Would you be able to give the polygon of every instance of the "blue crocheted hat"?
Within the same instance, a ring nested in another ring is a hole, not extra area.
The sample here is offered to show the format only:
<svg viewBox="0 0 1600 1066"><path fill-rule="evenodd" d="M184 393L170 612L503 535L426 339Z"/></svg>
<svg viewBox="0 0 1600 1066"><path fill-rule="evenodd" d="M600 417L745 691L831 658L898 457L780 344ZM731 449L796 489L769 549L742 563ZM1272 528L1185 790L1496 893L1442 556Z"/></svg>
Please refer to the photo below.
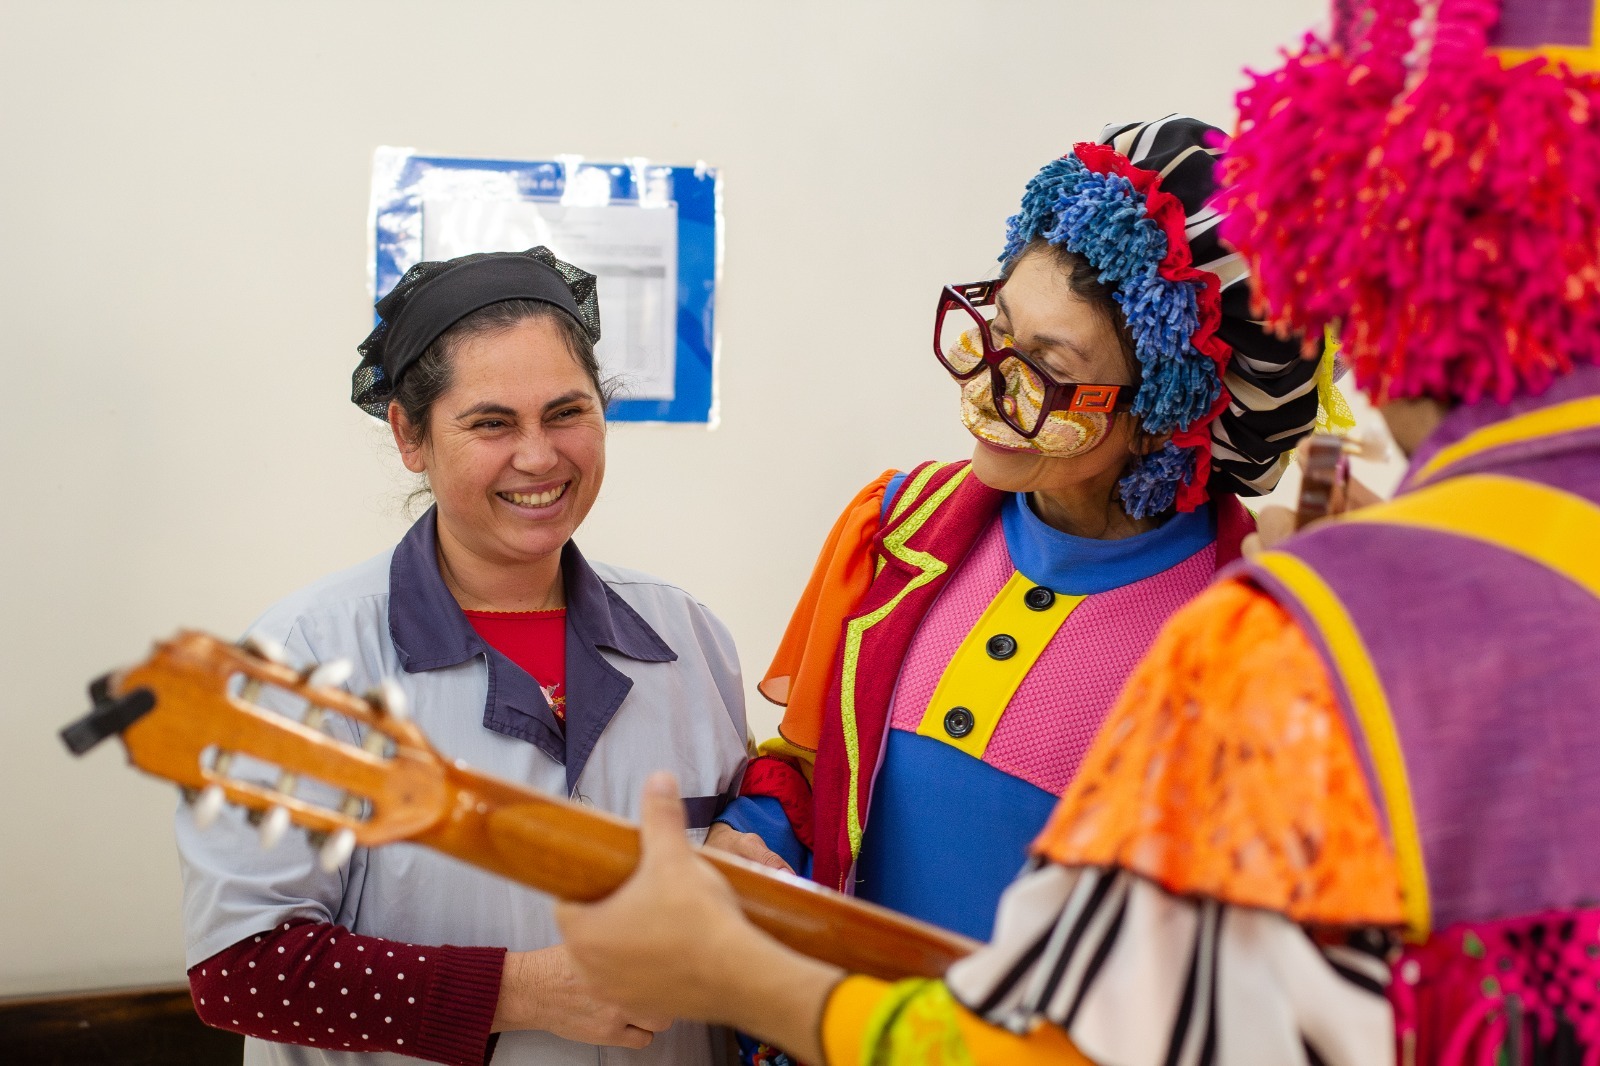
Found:
<svg viewBox="0 0 1600 1066"><path fill-rule="evenodd" d="M1222 132L1193 118L1173 115L1157 121L1108 127L1098 143L1078 143L1071 153L1049 163L1028 183L1019 212L1009 220L1003 262L1008 268L1035 240L1060 245L1085 259L1109 288L1125 319L1142 375L1132 410L1148 433L1170 436L1166 444L1138 460L1118 485L1125 509L1135 517L1158 515L1172 508L1191 511L1217 491L1258 496L1274 487L1295 443L1316 425L1316 360L1302 359L1300 343L1272 336L1250 319L1246 265L1216 235L1222 214L1208 204L1215 190L1214 163L1224 139Z"/></svg>

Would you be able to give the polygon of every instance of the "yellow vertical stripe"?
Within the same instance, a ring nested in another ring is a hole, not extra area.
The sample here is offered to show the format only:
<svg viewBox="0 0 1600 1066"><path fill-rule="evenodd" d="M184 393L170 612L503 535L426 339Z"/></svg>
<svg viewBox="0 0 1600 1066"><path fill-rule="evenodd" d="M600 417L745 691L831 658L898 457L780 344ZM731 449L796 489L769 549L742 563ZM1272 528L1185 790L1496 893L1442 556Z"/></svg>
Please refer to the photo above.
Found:
<svg viewBox="0 0 1600 1066"><path fill-rule="evenodd" d="M1040 611L1027 607L1025 597L1036 584L1020 573L1015 573L988 606L962 642L943 673L915 732L952 746L981 760L999 720L1017 689L1068 616L1085 597L1056 595L1050 608ZM963 737L952 737L945 727L945 714L959 706L973 714L973 729ZM1010 636L1016 643L1014 655L998 660L988 652L988 640L998 635Z"/></svg>
<svg viewBox="0 0 1600 1066"><path fill-rule="evenodd" d="M1313 569L1296 557L1282 552L1266 552L1255 561L1280 581L1315 621L1344 684L1354 712L1360 724L1386 806L1402 889L1402 903L1409 936L1420 942L1431 930L1431 912L1427 876L1408 776L1397 732L1385 693L1362 638L1340 600Z"/></svg>

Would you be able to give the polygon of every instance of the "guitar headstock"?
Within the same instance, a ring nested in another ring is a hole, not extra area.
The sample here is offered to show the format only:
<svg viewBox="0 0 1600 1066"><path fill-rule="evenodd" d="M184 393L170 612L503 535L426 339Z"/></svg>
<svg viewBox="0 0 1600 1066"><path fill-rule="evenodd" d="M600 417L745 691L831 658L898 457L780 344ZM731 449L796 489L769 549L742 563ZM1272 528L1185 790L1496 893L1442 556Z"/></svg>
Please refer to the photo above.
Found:
<svg viewBox="0 0 1600 1066"><path fill-rule="evenodd" d="M157 645L148 660L91 685L95 710L61 732L64 743L78 755L112 734L119 735L134 766L179 785L202 826L213 820L227 801L246 808L261 825L264 845L273 845L292 821L324 840L322 859L329 868L343 862L355 845L375 846L412 838L449 815L451 798L445 763L407 716L402 690L390 682L363 697L339 688L349 676L349 664L333 663L301 670L286 663L282 650L263 640L234 645L198 632L186 631ZM364 726L365 740L360 747L332 737L324 728L336 715ZM244 757L277 769L271 785L236 774L235 760ZM307 782L321 782L343 798L327 806L297 794ZM271 690L278 704L304 707L300 721L258 704L262 694Z"/></svg>

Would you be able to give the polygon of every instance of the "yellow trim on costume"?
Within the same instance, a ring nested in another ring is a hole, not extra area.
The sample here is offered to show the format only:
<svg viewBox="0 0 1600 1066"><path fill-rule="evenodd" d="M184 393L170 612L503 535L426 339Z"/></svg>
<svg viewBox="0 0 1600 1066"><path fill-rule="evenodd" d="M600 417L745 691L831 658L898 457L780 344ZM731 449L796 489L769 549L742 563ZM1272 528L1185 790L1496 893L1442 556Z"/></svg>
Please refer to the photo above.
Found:
<svg viewBox="0 0 1600 1066"><path fill-rule="evenodd" d="M1575 71L1600 71L1600 0L1596 0L1591 25L1591 38L1588 46L1547 44L1528 49L1515 49L1493 48L1487 50L1500 59L1502 66L1510 67L1535 58L1545 59L1548 64L1565 63Z"/></svg>
<svg viewBox="0 0 1600 1066"><path fill-rule="evenodd" d="M1396 525L1426 529L1478 540L1543 565L1600 598L1600 507L1577 495L1528 480L1500 475L1483 474L1454 477L1381 506L1348 513L1344 521Z"/></svg>
<svg viewBox="0 0 1600 1066"><path fill-rule="evenodd" d="M827 1066L864 1066L865 1037L872 1017L892 988L887 982L863 975L851 975L834 987L826 1001L820 1027L820 1033Z"/></svg>
<svg viewBox="0 0 1600 1066"><path fill-rule="evenodd" d="M1420 943L1431 929L1431 909L1426 872L1408 776L1398 736L1385 693L1364 642L1340 600L1311 567L1293 555L1273 551L1258 556L1256 562L1284 584L1315 621L1344 684L1368 746L1385 803L1402 889L1402 904L1408 935Z"/></svg>
<svg viewBox="0 0 1600 1066"><path fill-rule="evenodd" d="M1059 1027L1045 1022L1022 1036L988 1023L955 1001L943 983L919 978L893 984L856 974L837 984L826 1001L820 1024L821 1041L827 1066L1093 1066Z"/></svg>
<svg viewBox="0 0 1600 1066"><path fill-rule="evenodd" d="M1050 608L1040 611L1029 608L1023 598L1037 585L1017 571L993 599L959 647L942 674L916 731L918 735L934 738L980 760L1012 696L1069 615L1086 597L1056 595ZM945 714L958 706L972 713L975 726L961 738L950 736L945 727ZM1006 634L1016 641L1016 652L1008 659L996 659L986 650L989 639Z"/></svg>
<svg viewBox="0 0 1600 1066"><path fill-rule="evenodd" d="M952 475L902 523L884 538L884 549L898 559L920 570L892 599L868 615L847 622L842 659L841 684L841 718L849 775L849 793L846 808L846 828L853 858L859 855L863 833L861 812L858 808L860 773L859 739L855 703L856 680L862 641L866 631L883 620L911 593L944 574L949 564L925 552L908 549L905 542L917 532L964 480L971 470L970 464ZM904 491L915 495L920 493L934 474L949 464L931 464Z"/></svg>
<svg viewBox="0 0 1600 1066"><path fill-rule="evenodd" d="M1348 435L1355 428L1355 416L1334 378L1336 360L1341 348L1336 331L1330 326L1324 329L1324 353L1320 360L1316 376L1318 401L1318 409L1316 417L1316 433L1330 433L1342 436Z"/></svg>
<svg viewBox="0 0 1600 1066"><path fill-rule="evenodd" d="M886 527L901 517L922 492L931 478L941 469L948 464L930 463L919 474L903 483L892 505L889 515L882 525ZM880 554L875 562L874 579L880 576L886 564L884 557Z"/></svg>
<svg viewBox="0 0 1600 1066"><path fill-rule="evenodd" d="M1550 406L1486 426L1442 449L1420 468L1412 479L1413 487L1433 479L1447 467L1491 449L1600 425L1600 397L1590 397Z"/></svg>

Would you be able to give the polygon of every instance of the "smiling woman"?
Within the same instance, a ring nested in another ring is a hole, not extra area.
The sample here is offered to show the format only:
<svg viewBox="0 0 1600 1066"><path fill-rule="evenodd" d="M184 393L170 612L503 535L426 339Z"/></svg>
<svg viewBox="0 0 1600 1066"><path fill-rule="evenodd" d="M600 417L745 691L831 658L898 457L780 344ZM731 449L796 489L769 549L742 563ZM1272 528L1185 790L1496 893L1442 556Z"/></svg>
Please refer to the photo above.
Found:
<svg viewBox="0 0 1600 1066"><path fill-rule="evenodd" d="M403 465L424 477L433 504L392 551L296 593L267 612L253 631L285 646L301 665L349 660L358 692L395 676L418 720L440 749L491 772L635 818L639 785L653 770L671 769L694 795L690 832L699 839L738 781L746 751L742 685L731 639L720 622L685 592L649 576L587 561L572 542L604 481L607 391L594 355L601 324L593 277L539 248L419 264L376 306L381 322L361 347L352 400L390 425ZM621 1011L592 997L574 974L556 933L549 898L421 850L401 848L315 856L301 837L262 852L242 819L200 833L186 809L178 814L191 987L202 1019L252 1038L249 1062L340 1063L395 1054L451 1063L511 1062L593 1063L597 1044L635 1048L637 1062L709 1063L719 1039L710 1028Z"/></svg>

